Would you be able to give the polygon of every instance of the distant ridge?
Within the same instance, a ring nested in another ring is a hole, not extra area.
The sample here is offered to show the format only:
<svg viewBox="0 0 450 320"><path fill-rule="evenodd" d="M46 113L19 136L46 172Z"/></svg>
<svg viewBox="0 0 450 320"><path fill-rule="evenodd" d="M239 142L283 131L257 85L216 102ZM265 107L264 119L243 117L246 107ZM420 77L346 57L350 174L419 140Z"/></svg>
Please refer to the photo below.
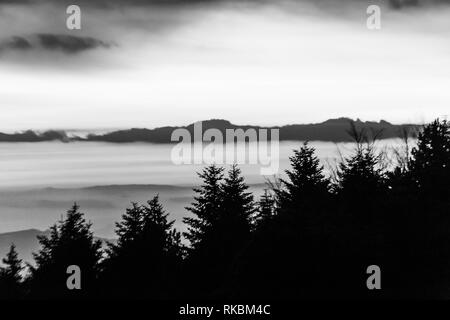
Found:
<svg viewBox="0 0 450 320"><path fill-rule="evenodd" d="M19 133L8 134L0 132L0 142L39 142L56 140L66 142L68 142L70 139L64 131L49 130L42 133L38 133L32 130L28 130L23 132Z"/></svg>
<svg viewBox="0 0 450 320"><path fill-rule="evenodd" d="M282 126L266 127L247 125L236 125L226 120L220 119L215 119L202 121L203 132L208 129L212 128L217 129L225 135L226 129L243 129L243 130L264 128L269 129L280 129L280 141L306 141L350 142L352 139L348 132L351 123L353 122L357 128L366 130L366 132L381 132L379 138L384 139L402 137L405 130L411 135L421 129L421 125L409 124L395 125L383 120L376 122L356 120L342 117L343 118L331 119L327 120L321 123L311 124L295 124ZM171 136L174 130L184 128L190 132L192 137L194 136L194 123L187 126L176 127L166 126L153 129L139 128L135 128L124 130L119 130L104 134L89 134L86 138L78 137L70 137L63 131L47 131L42 133L38 133L29 130L22 133L8 134L0 133L0 142L29 142L56 141L68 142L75 141L92 141L116 143L146 142L149 143L175 143L171 140Z"/></svg>

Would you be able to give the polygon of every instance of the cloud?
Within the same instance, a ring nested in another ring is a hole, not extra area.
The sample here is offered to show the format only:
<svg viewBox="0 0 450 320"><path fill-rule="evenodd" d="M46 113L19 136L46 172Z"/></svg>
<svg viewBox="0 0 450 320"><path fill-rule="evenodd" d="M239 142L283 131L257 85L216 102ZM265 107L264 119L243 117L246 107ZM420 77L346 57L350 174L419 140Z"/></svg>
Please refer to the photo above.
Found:
<svg viewBox="0 0 450 320"><path fill-rule="evenodd" d="M301 3L327 3L330 5L337 6L349 3L363 2L359 0L279 0L78 0L76 4L95 7L134 6L165 6L169 7L184 6L191 6L212 4L219 3L249 3L274 4L286 2ZM393 8L399 8L411 6L415 6L439 4L445 3L449 4L450 0L380 0L379 2L389 3ZM0 0L0 4L24 3L35 4L50 3L66 5L71 5L73 1L65 1L55 0Z"/></svg>
<svg viewBox="0 0 450 320"><path fill-rule="evenodd" d="M0 5L5 4L44 4L49 3L66 5L67 6L71 4L84 5L94 7L102 7L125 6L151 6L155 5L160 6L167 6L190 5L204 4L222 2L247 2L251 1L256 2L265 2L268 0L77 0L74 4L74 1L46 0L0 0Z"/></svg>
<svg viewBox="0 0 450 320"><path fill-rule="evenodd" d="M0 53L4 51L24 51L35 50L58 51L68 54L77 54L89 50L100 48L109 48L113 45L107 42L91 37L82 37L69 35L53 34L46 34L42 33L40 34L36 34L28 37L14 36L1 43L0 44Z"/></svg>
<svg viewBox="0 0 450 320"><path fill-rule="evenodd" d="M85 65L96 58L95 65L111 59L113 66L119 60L128 65L134 63L129 59L122 59L120 54L129 50L141 50L151 47L156 50L161 47L173 48L179 45L216 48L213 44L221 40L210 34L208 40L199 44L197 40L191 38L193 29L203 28L202 33L208 33L209 23L214 25L225 24L221 17L230 13L249 17L248 25L259 16L271 20L277 19L278 15L284 15L292 19L303 18L311 20L318 20L328 23L332 20L342 23L352 23L365 27L366 10L368 3L381 5L383 9L383 22L386 27L392 26L394 17L413 16L420 13L423 6L450 2L450 0L268 0L78 0L74 2L70 0L17 0L17 3L29 3L29 5L10 5L12 0L0 0L0 51L2 63L29 64L44 67L43 60L49 65L61 65L65 67L64 59L70 59L73 64ZM82 9L82 30L68 31L66 27L67 12L66 5L77 3ZM105 51L95 50L116 47L116 43L120 45L120 50L109 50L108 55ZM5 52L21 52L25 54L6 56ZM55 55L47 55L48 52L64 53L54 60ZM87 51L93 51L92 54L79 55ZM414 28L408 24L404 28ZM100 39L107 39L114 42L104 41ZM81 58L72 59L75 55ZM183 39L178 34L184 34ZM396 27L401 24L395 22Z"/></svg>
<svg viewBox="0 0 450 320"><path fill-rule="evenodd" d="M32 3L34 1L30 0L0 0L0 5L3 4L20 4L24 3L24 4L28 3Z"/></svg>
<svg viewBox="0 0 450 320"><path fill-rule="evenodd" d="M0 43L0 52L4 50L28 50L32 48L32 46L30 42L26 39L22 37L17 36L13 36L8 40L2 43Z"/></svg>
<svg viewBox="0 0 450 320"><path fill-rule="evenodd" d="M37 37L41 46L47 50L59 50L69 54L75 54L84 51L99 48L110 48L112 44L110 44L98 39L90 37L81 37L69 35L43 34L39 34L35 36Z"/></svg>

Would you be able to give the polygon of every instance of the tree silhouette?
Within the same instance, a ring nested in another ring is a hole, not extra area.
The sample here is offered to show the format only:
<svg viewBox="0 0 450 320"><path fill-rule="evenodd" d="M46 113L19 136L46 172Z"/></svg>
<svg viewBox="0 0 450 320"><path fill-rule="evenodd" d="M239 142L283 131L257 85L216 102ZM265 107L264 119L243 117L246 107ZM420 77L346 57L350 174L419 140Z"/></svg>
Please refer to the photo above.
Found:
<svg viewBox="0 0 450 320"><path fill-rule="evenodd" d="M339 180L338 192L345 197L347 196L353 200L358 200L365 201L383 188L385 181L385 177L380 165L380 157L376 155L373 146L367 145L365 148L356 148L355 154L344 160L339 166L338 176Z"/></svg>
<svg viewBox="0 0 450 320"><path fill-rule="evenodd" d="M258 203L257 214L255 218L255 222L257 228L264 224L269 222L273 217L275 213L275 200L273 196L269 191L268 189L265 189L263 194L260 199Z"/></svg>
<svg viewBox="0 0 450 320"><path fill-rule="evenodd" d="M116 244L111 244L108 251L108 257L103 264L103 270L101 280L103 290L102 295L108 297L119 297L145 299L165 299L177 297L176 287L178 280L182 258L181 234L173 228L174 221L168 221L168 216L159 201L159 196L157 195L145 205L141 206L136 203L126 210L121 222L116 224L118 239Z"/></svg>
<svg viewBox="0 0 450 320"><path fill-rule="evenodd" d="M191 287L195 287L194 291L204 296L210 296L212 289L218 289L225 280L231 264L238 253L248 240L250 236L253 222L253 215L256 210L252 194L247 191L248 187L245 183L239 168L234 164L228 172L227 176L223 178L223 169L213 165L205 168L199 175L203 180L203 185L199 188L194 190L199 194L192 205L188 210L195 214L195 217L184 219L189 227L186 238L192 240L186 265L186 279L191 279L187 285Z"/></svg>
<svg viewBox="0 0 450 320"><path fill-rule="evenodd" d="M9 251L6 256L2 261L5 267L0 267L0 299L16 299L21 298L23 294L22 281L22 277L21 273L24 269L22 261L18 256L15 245L12 244Z"/></svg>
<svg viewBox="0 0 450 320"><path fill-rule="evenodd" d="M232 227L234 230L233 239L238 243L247 238L251 230L251 227L256 209L252 193L246 191L250 188L246 184L240 170L237 165L232 165L222 186L223 192L222 205L219 211L221 213L219 216L220 222L225 224L225 227Z"/></svg>
<svg viewBox="0 0 450 320"><path fill-rule="evenodd" d="M444 120L442 122L437 119L430 124L424 127L423 131L419 133L417 145L412 151L412 158L410 163L411 169L411 174L413 175L416 188L424 194L428 196L432 195L436 198L450 195L450 127L448 122Z"/></svg>
<svg viewBox="0 0 450 320"><path fill-rule="evenodd" d="M392 201L401 220L395 224L402 229L402 235L394 238L398 248L402 247L401 256L393 264L398 265L402 262L410 265L408 272L398 272L401 276L398 281L400 288L399 295L426 298L435 298L445 291L450 279L450 236L448 232L450 225L450 217L448 213L450 194L450 130L448 122L437 119L431 123L425 126L418 136L417 146L413 148L408 170L397 177L392 183L393 189L391 195L395 196ZM412 278L416 279L413 285L408 279ZM401 186L399 182L404 182Z"/></svg>
<svg viewBox="0 0 450 320"><path fill-rule="evenodd" d="M323 173L323 169L314 153L314 149L305 142L290 158L291 169L285 171L287 178L274 185L274 189L276 204L276 213L258 228L237 260L233 268L233 281L229 284L227 293L233 298L272 298L313 297L323 290L322 283L329 279L323 269L325 265L330 265L323 258L323 243L325 238L322 233L327 231L327 226L323 224L328 209L329 197L329 182Z"/></svg>
<svg viewBox="0 0 450 320"><path fill-rule="evenodd" d="M203 184L199 188L195 188L193 192L197 193L191 206L186 208L189 211L195 216L191 217L186 217L183 219L184 223L188 225L188 231L183 234L190 243L192 249L197 248L200 244L204 237L216 220L221 205L221 201L223 192L221 183L223 178L223 173L224 169L213 164L205 168L197 175L203 180Z"/></svg>
<svg viewBox="0 0 450 320"><path fill-rule="evenodd" d="M79 206L75 203L71 209L67 211L66 217L50 228L50 236L38 236L41 247L39 251L33 254L36 266L30 266L31 276L29 280L31 289L31 297L40 299L49 298L61 299L70 298L88 298L93 296L95 292L96 279L98 274L99 262L102 256L101 245L101 241L95 240L91 228L91 224L84 219L84 214L79 211ZM73 265L79 266L81 273L81 290L69 290L67 287L67 268Z"/></svg>
<svg viewBox="0 0 450 320"><path fill-rule="evenodd" d="M306 141L299 150L294 150L294 155L290 157L291 170L285 170L288 179L281 179L281 188L275 189L279 210L286 212L291 211L298 212L302 209L315 207L327 197L330 181L323 175L323 166L320 165L320 161L315 155L315 149L310 147Z"/></svg>
<svg viewBox="0 0 450 320"><path fill-rule="evenodd" d="M133 202L131 208L126 208L126 213L122 215L122 222L116 222L116 233L118 237L117 245L112 245L111 248L112 252L110 254L115 256L115 253L128 247L128 246L132 246L133 242L139 240L142 228L142 220L143 212L142 207L138 204Z"/></svg>
<svg viewBox="0 0 450 320"><path fill-rule="evenodd" d="M143 207L143 228L142 228L144 240L157 245L157 248L162 248L164 253L168 254L168 257L174 260L173 262L180 262L183 255L183 247L181 243L181 234L173 226L176 220L168 221L169 214L165 212L163 207L159 201L159 196L157 195L145 205Z"/></svg>

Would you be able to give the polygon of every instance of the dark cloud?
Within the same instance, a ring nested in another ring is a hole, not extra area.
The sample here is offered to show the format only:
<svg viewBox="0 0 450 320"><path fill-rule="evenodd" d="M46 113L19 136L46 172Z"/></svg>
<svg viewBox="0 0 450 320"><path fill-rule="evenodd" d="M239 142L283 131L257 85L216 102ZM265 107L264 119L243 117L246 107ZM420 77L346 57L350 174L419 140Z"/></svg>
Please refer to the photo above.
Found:
<svg viewBox="0 0 450 320"><path fill-rule="evenodd" d="M209 3L226 2L234 1L237 2L251 2L249 1L258 2L267 2L267 0L80 0L74 1L66 0L60 1L62 0L0 0L0 4L11 4L26 3L35 4L52 3L64 5L78 4L79 5L101 6L103 7L108 6L125 5L163 5L161 6L180 5L205 4Z"/></svg>
<svg viewBox="0 0 450 320"><path fill-rule="evenodd" d="M62 51L66 53L73 54L88 50L99 48L110 48L111 44L105 42L91 37L80 37L69 35L43 34L39 34L35 36L37 37L41 46L45 49L50 50L58 50Z"/></svg>
<svg viewBox="0 0 450 320"><path fill-rule="evenodd" d="M28 3L32 3L35 1L31 0L0 0L0 4L17 4Z"/></svg>
<svg viewBox="0 0 450 320"><path fill-rule="evenodd" d="M14 36L0 44L0 52L9 50L14 51L42 50L53 51L60 51L69 54L76 54L88 50L99 48L111 48L111 44L95 38L89 37L81 37L69 35L53 34L38 34L27 37Z"/></svg>
<svg viewBox="0 0 450 320"><path fill-rule="evenodd" d="M211 4L223 2L246 3L276 4L284 1L282 0L76 0L78 1L62 0L0 0L0 4L9 3L32 3L36 4L47 3L56 3L64 5L77 4L81 5L102 6L110 6L121 5L125 6L130 5L156 5L167 6L184 5ZM388 3L395 7L422 5L429 4L450 3L450 0L380 0L380 2ZM336 4L343 3L360 2L369 3L369 0L289 0L292 2L327 2Z"/></svg>
<svg viewBox="0 0 450 320"><path fill-rule="evenodd" d="M22 37L15 36L13 37L12 37L8 40L0 44L0 51L9 49L12 50L28 50L32 48L32 46L30 42L26 39Z"/></svg>

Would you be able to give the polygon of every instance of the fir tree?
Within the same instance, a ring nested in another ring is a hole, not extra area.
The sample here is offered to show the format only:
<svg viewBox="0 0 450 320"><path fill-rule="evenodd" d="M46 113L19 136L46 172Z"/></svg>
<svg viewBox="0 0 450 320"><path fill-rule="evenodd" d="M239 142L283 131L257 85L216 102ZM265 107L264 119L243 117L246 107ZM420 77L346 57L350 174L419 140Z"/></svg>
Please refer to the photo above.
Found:
<svg viewBox="0 0 450 320"><path fill-rule="evenodd" d="M41 298L85 298L91 296L95 289L96 280L98 273L99 261L102 257L101 244L101 240L95 240L91 228L91 224L84 219L84 214L79 211L79 206L75 203L72 208L68 211L66 217L50 228L50 236L38 236L41 248L38 252L33 254L36 266L30 266L31 274L31 296ZM79 267L82 273L81 280L81 286L82 290L68 290L66 283L68 277L67 268L73 264Z"/></svg>
<svg viewBox="0 0 450 320"><path fill-rule="evenodd" d="M281 179L281 187L275 189L278 205L281 211L299 212L303 208L310 208L316 206L327 197L329 189L329 180L323 175L323 166L320 165L320 161L315 155L315 149L310 147L306 141L299 150L294 150L294 155L290 157L291 170L285 170L288 179Z"/></svg>
<svg viewBox="0 0 450 320"><path fill-rule="evenodd" d="M188 225L188 232L183 234L190 243L192 248L197 248L218 217L218 213L220 209L223 192L221 183L223 178L223 173L224 169L213 164L205 169L197 175L203 180L203 184L198 188L193 189L198 195L194 197L194 201L190 207L185 208L195 216L191 217L186 217L183 219L184 223Z"/></svg>
<svg viewBox="0 0 450 320"><path fill-rule="evenodd" d="M204 169L200 176L205 183L195 191L200 195L195 197L195 201L189 209L196 216L185 220L189 227L186 237L192 242L187 263L187 277L188 285L194 288L194 292L201 295L210 294L211 290L219 288L225 282L230 267L250 237L255 209L252 193L247 192L248 187L245 183L240 170L236 165L232 166L225 179L223 177L223 169L213 165Z"/></svg>
<svg viewBox="0 0 450 320"><path fill-rule="evenodd" d="M2 261L5 267L0 267L0 299L19 299L22 295L22 277L21 273L24 269L22 261L18 256L15 245L12 244L9 251L6 256Z"/></svg>
<svg viewBox="0 0 450 320"><path fill-rule="evenodd" d="M243 234L250 232L254 216L253 216L256 211L252 193L247 191L249 187L245 183L244 178L241 174L241 171L237 165L233 165L229 171L227 177L226 177L222 186L223 194L219 218L228 225L234 229L234 231L240 230Z"/></svg>
<svg viewBox="0 0 450 320"><path fill-rule="evenodd" d="M159 195L156 195L152 200L148 201L146 206L143 206L143 223L142 232L145 241L151 241L157 244L162 250L162 251L173 259L181 259L183 254L183 247L181 243L181 235L173 226L176 220L169 221L168 218L169 214L165 212L163 207L159 200Z"/></svg>
<svg viewBox="0 0 450 320"><path fill-rule="evenodd" d="M360 200L360 202L366 201L370 198L374 198L374 195L383 191L386 182L385 175L380 162L380 156L375 154L374 148L368 144L365 148L357 148L354 155L351 156L340 163L338 173L338 183L337 190L339 194L352 200Z"/></svg>
<svg viewBox="0 0 450 320"><path fill-rule="evenodd" d="M122 217L122 221L116 224L118 239L116 244L111 244L108 253L108 257L104 262L101 282L104 287L103 295L110 297L123 297L161 299L173 298L177 296L176 288L182 257L181 235L173 227L174 221L169 221L168 216L160 202L157 195L145 205L132 204L132 208L128 208Z"/></svg>
<svg viewBox="0 0 450 320"><path fill-rule="evenodd" d="M117 244L110 246L110 249L118 251L128 246L133 244L133 242L137 240L141 233L143 221L143 210L141 206L133 201L131 208L126 208L126 213L122 215L122 222L116 222L116 234L118 237Z"/></svg>
<svg viewBox="0 0 450 320"><path fill-rule="evenodd" d="M265 223L269 222L272 218L275 212L275 200L271 193L270 194L269 190L265 189L263 194L260 199L258 203L257 215L255 219L256 227L260 226Z"/></svg>
<svg viewBox="0 0 450 320"><path fill-rule="evenodd" d="M428 195L439 197L449 194L450 186L450 126L448 122L437 119L425 127L418 137L417 147L413 148L412 153L412 158L410 162L411 173L416 189Z"/></svg>

